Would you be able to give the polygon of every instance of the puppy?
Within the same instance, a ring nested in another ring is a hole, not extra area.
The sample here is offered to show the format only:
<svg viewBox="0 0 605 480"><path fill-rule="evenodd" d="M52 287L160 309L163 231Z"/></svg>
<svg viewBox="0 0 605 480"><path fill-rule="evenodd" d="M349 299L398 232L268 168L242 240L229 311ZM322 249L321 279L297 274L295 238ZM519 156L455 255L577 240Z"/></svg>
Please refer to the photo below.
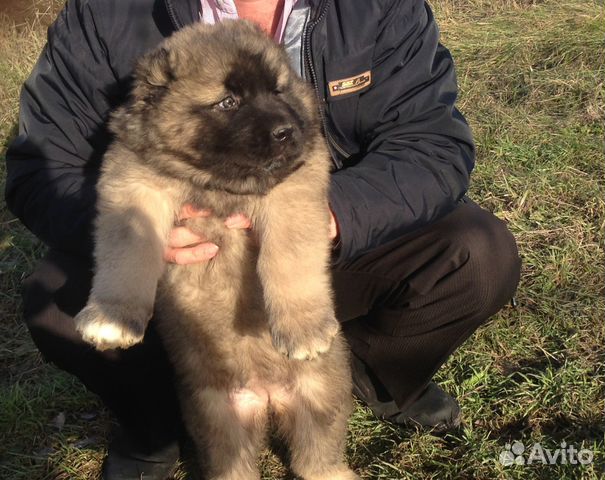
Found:
<svg viewBox="0 0 605 480"><path fill-rule="evenodd" d="M235 21L213 26L195 25L178 32L142 59L137 67L131 100L114 114L109 125L116 138L105 156L98 186L98 213L95 237L96 268L89 303L75 319L83 338L100 349L127 347L141 341L152 313L179 377L184 420L211 479L222 480L258 479L257 458L265 440L270 416L290 448L292 471L307 480L358 479L344 462L346 422L352 407L350 371L347 349L334 314L329 271L328 208L329 156L321 134L313 91L290 69L286 53L249 22ZM182 224L220 246L219 254L209 262L188 266L166 265L162 254L182 204L212 209L213 216L185 220ZM242 230L228 230L222 223L225 216L242 212L252 220L255 239Z"/></svg>

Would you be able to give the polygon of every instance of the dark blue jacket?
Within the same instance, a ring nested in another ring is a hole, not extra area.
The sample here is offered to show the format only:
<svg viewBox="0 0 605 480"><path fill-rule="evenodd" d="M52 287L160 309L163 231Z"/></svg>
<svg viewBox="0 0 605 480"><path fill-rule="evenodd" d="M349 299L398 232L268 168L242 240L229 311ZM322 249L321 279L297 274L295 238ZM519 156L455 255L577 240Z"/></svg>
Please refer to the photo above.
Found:
<svg viewBox="0 0 605 480"><path fill-rule="evenodd" d="M315 0L311 18L303 34L303 48L308 78L313 82L321 104L324 126L334 160L330 203L340 226L341 238L339 261L348 259L432 221L453 209L465 192L474 161L474 149L470 129L454 105L457 89L454 68L449 52L438 43L438 29L424 0ZM19 134L7 152L6 200L9 207L31 231L52 247L89 256L91 249L91 226L95 211L95 185L102 156L110 140L105 127L109 111L124 100L128 92L131 74L137 58L177 29L198 19L199 0L69 0L56 22L49 28L48 43L21 93Z"/></svg>

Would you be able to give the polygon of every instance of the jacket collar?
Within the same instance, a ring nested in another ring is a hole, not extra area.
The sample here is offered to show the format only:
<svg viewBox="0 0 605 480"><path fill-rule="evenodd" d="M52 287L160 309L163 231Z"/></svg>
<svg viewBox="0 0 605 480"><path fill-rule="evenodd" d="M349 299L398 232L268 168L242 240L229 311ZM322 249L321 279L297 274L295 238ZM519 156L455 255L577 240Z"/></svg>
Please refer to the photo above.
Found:
<svg viewBox="0 0 605 480"><path fill-rule="evenodd" d="M199 21L200 1L198 0L163 0L173 26L177 30L195 22ZM323 0L309 0L309 3L314 11L315 10L326 2Z"/></svg>

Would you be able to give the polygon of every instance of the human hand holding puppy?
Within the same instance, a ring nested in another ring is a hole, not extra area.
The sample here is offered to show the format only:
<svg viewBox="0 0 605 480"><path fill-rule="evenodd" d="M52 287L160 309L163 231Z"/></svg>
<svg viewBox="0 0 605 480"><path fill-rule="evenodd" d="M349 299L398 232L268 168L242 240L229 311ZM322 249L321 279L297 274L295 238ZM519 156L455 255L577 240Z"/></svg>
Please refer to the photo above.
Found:
<svg viewBox="0 0 605 480"><path fill-rule="evenodd" d="M202 235L196 234L186 227L182 226L175 226L171 231L168 238L168 242L164 252L164 259L168 262L179 264L192 264L210 260L218 253L219 247L215 244L209 241ZM235 214L228 216L224 223L227 228L234 229L249 229L253 226L251 220L243 214ZM190 204L186 204L182 206L178 219L179 221L191 218L207 217L213 214L209 209L196 209ZM338 236L338 226L334 215L331 209L329 209L330 216L329 231L329 240L334 241Z"/></svg>
<svg viewBox="0 0 605 480"><path fill-rule="evenodd" d="M88 305L78 314L76 321L78 330L86 341L102 350L112 348L127 348L142 341L147 323L153 312L153 299L149 298L147 302L124 305L119 302L94 301L91 297ZM165 261L182 265L199 263L209 261L218 253L219 247L202 235L195 233L185 226L177 225L169 230L163 255ZM188 219L208 217L212 215L212 211L208 209L196 209L190 204L186 204L181 207L178 217L178 222ZM252 221L245 215L238 213L225 218L224 224L227 229L252 229ZM330 209L329 238L333 241L338 235L338 228L333 214ZM334 334L330 333L322 337L325 344L322 350L328 347ZM148 280L153 283L159 275L159 269L156 275L149 275ZM155 286L140 290L151 290L155 296Z"/></svg>

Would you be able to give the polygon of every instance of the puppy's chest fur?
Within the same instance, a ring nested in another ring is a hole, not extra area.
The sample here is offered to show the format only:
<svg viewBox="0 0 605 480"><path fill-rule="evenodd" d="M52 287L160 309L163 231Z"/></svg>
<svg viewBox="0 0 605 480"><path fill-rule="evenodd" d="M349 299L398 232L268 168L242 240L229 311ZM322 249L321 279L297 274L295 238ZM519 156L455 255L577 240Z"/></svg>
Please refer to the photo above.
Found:
<svg viewBox="0 0 605 480"><path fill-rule="evenodd" d="M287 383L291 377L290 364L285 357L277 352L271 340L262 288L257 271L258 245L252 231L241 229L227 229L223 220L230 214L242 212L253 219L262 207L262 201L249 198L244 202L229 194L212 194L203 198L197 197L192 204L209 206L213 212L212 216L185 220L182 224L220 247L218 254L210 261L187 265L169 265L159 283L156 307L162 334L176 363L184 366L205 365L205 369L197 369L207 382L221 387L240 388L256 384Z"/></svg>

